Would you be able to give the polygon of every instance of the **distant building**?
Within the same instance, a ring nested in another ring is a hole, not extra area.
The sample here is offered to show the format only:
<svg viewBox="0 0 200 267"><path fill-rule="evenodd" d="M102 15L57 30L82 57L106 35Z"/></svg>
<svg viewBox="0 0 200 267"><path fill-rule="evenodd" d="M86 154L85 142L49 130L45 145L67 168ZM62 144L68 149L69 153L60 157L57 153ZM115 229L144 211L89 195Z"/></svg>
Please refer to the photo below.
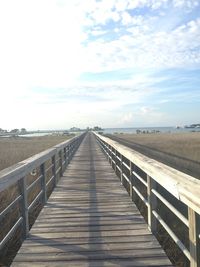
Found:
<svg viewBox="0 0 200 267"><path fill-rule="evenodd" d="M80 131L80 128L74 127L70 128L71 133L72 132L75 132Z"/></svg>
<svg viewBox="0 0 200 267"><path fill-rule="evenodd" d="M96 131L103 130L101 127L97 126L96 126L92 128L94 129L92 130Z"/></svg>
<svg viewBox="0 0 200 267"><path fill-rule="evenodd" d="M19 131L23 134L27 133L26 129L25 128L21 128L21 131Z"/></svg>
<svg viewBox="0 0 200 267"><path fill-rule="evenodd" d="M21 131L18 129L13 129L9 132L13 134L17 134Z"/></svg>
<svg viewBox="0 0 200 267"><path fill-rule="evenodd" d="M7 130L3 130L5 129L0 128L0 132L1 134L6 133L7 133Z"/></svg>

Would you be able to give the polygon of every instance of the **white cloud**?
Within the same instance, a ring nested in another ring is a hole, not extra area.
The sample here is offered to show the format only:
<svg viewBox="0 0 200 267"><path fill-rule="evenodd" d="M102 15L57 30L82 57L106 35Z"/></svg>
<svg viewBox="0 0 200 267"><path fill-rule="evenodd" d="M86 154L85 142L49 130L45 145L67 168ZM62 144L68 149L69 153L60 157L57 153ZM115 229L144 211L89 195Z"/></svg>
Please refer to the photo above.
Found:
<svg viewBox="0 0 200 267"><path fill-rule="evenodd" d="M119 11L123 11L126 10L126 9L128 5L128 1L124 1L118 0L119 1L115 1L115 8L119 13Z"/></svg>
<svg viewBox="0 0 200 267"><path fill-rule="evenodd" d="M133 123L134 119L133 113L132 112L128 112L128 113L123 114L119 121L117 122L122 125L126 125L132 123Z"/></svg>
<svg viewBox="0 0 200 267"><path fill-rule="evenodd" d="M153 107L145 106L140 107L136 106L137 107L133 106L132 109L132 111L130 111L121 115L119 113L118 118L119 118L116 123L117 126L120 127L127 127L128 124L129 126L130 127L135 127L133 126L142 127L154 126L163 125L167 125L165 124L168 119L166 114Z"/></svg>
<svg viewBox="0 0 200 267"><path fill-rule="evenodd" d="M199 6L200 2L199 4L199 1L195 0L173 0L173 3L174 7L182 8L185 7L189 9L192 9Z"/></svg>
<svg viewBox="0 0 200 267"><path fill-rule="evenodd" d="M132 19L131 15L127 12L123 12L122 15L122 24L125 25L129 25L132 21Z"/></svg>
<svg viewBox="0 0 200 267"><path fill-rule="evenodd" d="M148 28L148 20L144 22L142 27L139 26L127 28L130 34L125 34L116 40L107 42L103 40L91 41L86 48L88 56L88 66L91 71L103 71L123 68L140 67L174 67L200 65L200 50L199 46L200 40L200 24L199 19L190 21L186 24L179 26L170 32L162 31L152 31L152 28ZM155 23L158 23L158 19Z"/></svg>
<svg viewBox="0 0 200 267"><path fill-rule="evenodd" d="M137 0L131 1L133 0L128 0L128 7L129 9L133 9L142 7L146 7L145 6L150 8L156 10L160 8L166 8L170 6L172 3L172 7L179 8L183 8L190 9L190 10L200 5L199 1L195 0L157 0Z"/></svg>

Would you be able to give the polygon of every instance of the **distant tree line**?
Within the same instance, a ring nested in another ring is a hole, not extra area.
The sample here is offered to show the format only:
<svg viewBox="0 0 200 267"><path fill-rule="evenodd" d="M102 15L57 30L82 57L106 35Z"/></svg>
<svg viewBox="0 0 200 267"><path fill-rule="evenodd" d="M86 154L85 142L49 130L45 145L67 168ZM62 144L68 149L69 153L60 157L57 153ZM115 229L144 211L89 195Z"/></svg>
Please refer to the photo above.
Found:
<svg viewBox="0 0 200 267"><path fill-rule="evenodd" d="M0 133L3 134L7 133L18 134L22 134L27 133L27 130L25 128L17 129L18 128L14 129L10 130L10 131L0 128Z"/></svg>

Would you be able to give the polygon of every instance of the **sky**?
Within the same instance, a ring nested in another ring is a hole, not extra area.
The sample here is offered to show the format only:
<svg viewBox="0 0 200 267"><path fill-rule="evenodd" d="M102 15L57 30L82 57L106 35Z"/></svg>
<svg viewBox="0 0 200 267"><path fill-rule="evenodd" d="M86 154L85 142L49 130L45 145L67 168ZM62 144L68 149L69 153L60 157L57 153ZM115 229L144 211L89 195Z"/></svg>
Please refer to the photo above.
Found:
<svg viewBox="0 0 200 267"><path fill-rule="evenodd" d="M0 0L0 128L7 129L20 128L24 127L29 130L46 129L67 129L74 126L82 128L89 126L100 126L104 128L169 126L184 125L195 123L200 123L200 0L29 0Z"/></svg>

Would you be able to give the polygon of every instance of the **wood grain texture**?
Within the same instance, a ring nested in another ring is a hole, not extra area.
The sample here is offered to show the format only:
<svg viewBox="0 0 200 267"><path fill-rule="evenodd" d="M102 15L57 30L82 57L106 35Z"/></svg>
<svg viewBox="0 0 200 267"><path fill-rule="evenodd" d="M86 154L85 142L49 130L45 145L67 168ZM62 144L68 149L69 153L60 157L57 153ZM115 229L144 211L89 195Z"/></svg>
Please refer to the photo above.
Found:
<svg viewBox="0 0 200 267"><path fill-rule="evenodd" d="M39 267L52 266L56 267L69 266L91 267L118 266L172 266L169 260L155 238L149 231L145 222L136 207L129 198L127 193L109 165L95 140L93 134L88 134L85 138L51 196L39 216L30 233L29 237L25 240L16 257L12 265L16 267L31 266Z"/></svg>

